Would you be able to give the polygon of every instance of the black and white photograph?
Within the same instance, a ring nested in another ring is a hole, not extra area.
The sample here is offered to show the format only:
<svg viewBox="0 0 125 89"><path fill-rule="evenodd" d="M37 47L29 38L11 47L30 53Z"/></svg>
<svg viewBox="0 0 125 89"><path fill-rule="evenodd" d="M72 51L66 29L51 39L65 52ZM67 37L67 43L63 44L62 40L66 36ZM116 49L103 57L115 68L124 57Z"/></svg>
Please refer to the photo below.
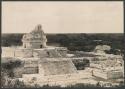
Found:
<svg viewBox="0 0 125 89"><path fill-rule="evenodd" d="M124 8L123 1L2 1L1 22L1 50L2 48L1 57L1 88L71 88L103 88L115 88L124 86L124 52L125 54L124 45Z"/></svg>

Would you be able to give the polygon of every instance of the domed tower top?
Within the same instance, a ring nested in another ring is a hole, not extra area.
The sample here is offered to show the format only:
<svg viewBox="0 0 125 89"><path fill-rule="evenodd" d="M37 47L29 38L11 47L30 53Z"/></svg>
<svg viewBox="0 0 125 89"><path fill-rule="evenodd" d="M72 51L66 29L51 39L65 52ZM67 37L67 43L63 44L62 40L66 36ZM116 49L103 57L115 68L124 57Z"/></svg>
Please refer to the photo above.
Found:
<svg viewBox="0 0 125 89"><path fill-rule="evenodd" d="M40 24L36 26L34 30L29 33L33 34L38 34L45 35L42 29L42 24L41 26Z"/></svg>
<svg viewBox="0 0 125 89"><path fill-rule="evenodd" d="M40 25L39 23L37 26L38 29L41 29L42 27L41 23Z"/></svg>

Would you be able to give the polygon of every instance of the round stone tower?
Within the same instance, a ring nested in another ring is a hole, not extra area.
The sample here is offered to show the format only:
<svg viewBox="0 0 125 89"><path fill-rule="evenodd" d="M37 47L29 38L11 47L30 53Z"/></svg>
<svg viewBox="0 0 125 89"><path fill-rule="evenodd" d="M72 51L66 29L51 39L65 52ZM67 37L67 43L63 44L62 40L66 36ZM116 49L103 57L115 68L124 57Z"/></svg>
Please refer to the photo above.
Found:
<svg viewBox="0 0 125 89"><path fill-rule="evenodd" d="M45 48L46 46L47 39L45 34L42 29L42 26L41 25L37 25L34 30L27 34L24 34L22 40L23 44L23 48Z"/></svg>

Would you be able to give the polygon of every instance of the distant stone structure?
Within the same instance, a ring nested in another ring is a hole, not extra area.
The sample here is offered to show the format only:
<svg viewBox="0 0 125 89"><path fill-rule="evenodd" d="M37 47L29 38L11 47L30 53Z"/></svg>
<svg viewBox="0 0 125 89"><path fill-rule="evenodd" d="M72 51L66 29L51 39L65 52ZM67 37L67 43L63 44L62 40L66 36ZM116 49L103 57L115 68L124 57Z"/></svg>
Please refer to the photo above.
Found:
<svg viewBox="0 0 125 89"><path fill-rule="evenodd" d="M23 47L26 48L45 48L46 47L46 43L47 41L46 36L43 31L42 28L42 27L43 26L40 25L36 26L36 28L34 30L27 34L23 35L22 41L23 43Z"/></svg>
<svg viewBox="0 0 125 89"><path fill-rule="evenodd" d="M23 35L22 39L23 45L21 47L15 48L12 50L12 48L8 49L5 48L3 53L4 53L5 56L8 57L6 56L17 57L26 58L35 57L33 58L39 57L46 58L44 57L51 58L58 58L67 57L67 48L65 47L60 47L48 46L46 45L47 41L46 34L43 32L42 27L41 25L37 25L35 29L29 33L28 33L24 35ZM9 53L9 54L6 53L10 52Z"/></svg>
<svg viewBox="0 0 125 89"><path fill-rule="evenodd" d="M72 62L71 59L65 60L66 57L67 59L67 48L65 47L59 47L47 46L46 44L47 40L46 36L43 31L41 25L38 25L34 30L29 33L24 35L22 39L23 44L23 48L17 48L15 51L15 57L17 57L25 61L24 64L24 72L21 74L29 74L27 75L31 74L41 74L39 75L43 74L47 76L52 75L68 74L77 73L77 70L75 66ZM34 60L37 59L39 60ZM39 70L39 73L38 72Z"/></svg>
<svg viewBox="0 0 125 89"><path fill-rule="evenodd" d="M105 54L106 49L108 51L112 48L110 46L106 45L97 45L94 50L95 53L98 53Z"/></svg>

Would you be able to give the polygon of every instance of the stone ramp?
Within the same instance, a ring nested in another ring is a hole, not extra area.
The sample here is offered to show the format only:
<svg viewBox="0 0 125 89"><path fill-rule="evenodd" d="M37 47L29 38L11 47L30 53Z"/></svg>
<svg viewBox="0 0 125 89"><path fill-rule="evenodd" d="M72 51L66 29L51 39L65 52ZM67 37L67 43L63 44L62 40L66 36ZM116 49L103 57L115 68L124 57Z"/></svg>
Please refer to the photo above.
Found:
<svg viewBox="0 0 125 89"><path fill-rule="evenodd" d="M38 69L42 69L38 72L40 73L44 73L45 76L52 75L68 74L72 73L76 73L77 71L76 67L74 66L71 60L61 60L59 61L43 61L41 62L39 67L41 67Z"/></svg>

